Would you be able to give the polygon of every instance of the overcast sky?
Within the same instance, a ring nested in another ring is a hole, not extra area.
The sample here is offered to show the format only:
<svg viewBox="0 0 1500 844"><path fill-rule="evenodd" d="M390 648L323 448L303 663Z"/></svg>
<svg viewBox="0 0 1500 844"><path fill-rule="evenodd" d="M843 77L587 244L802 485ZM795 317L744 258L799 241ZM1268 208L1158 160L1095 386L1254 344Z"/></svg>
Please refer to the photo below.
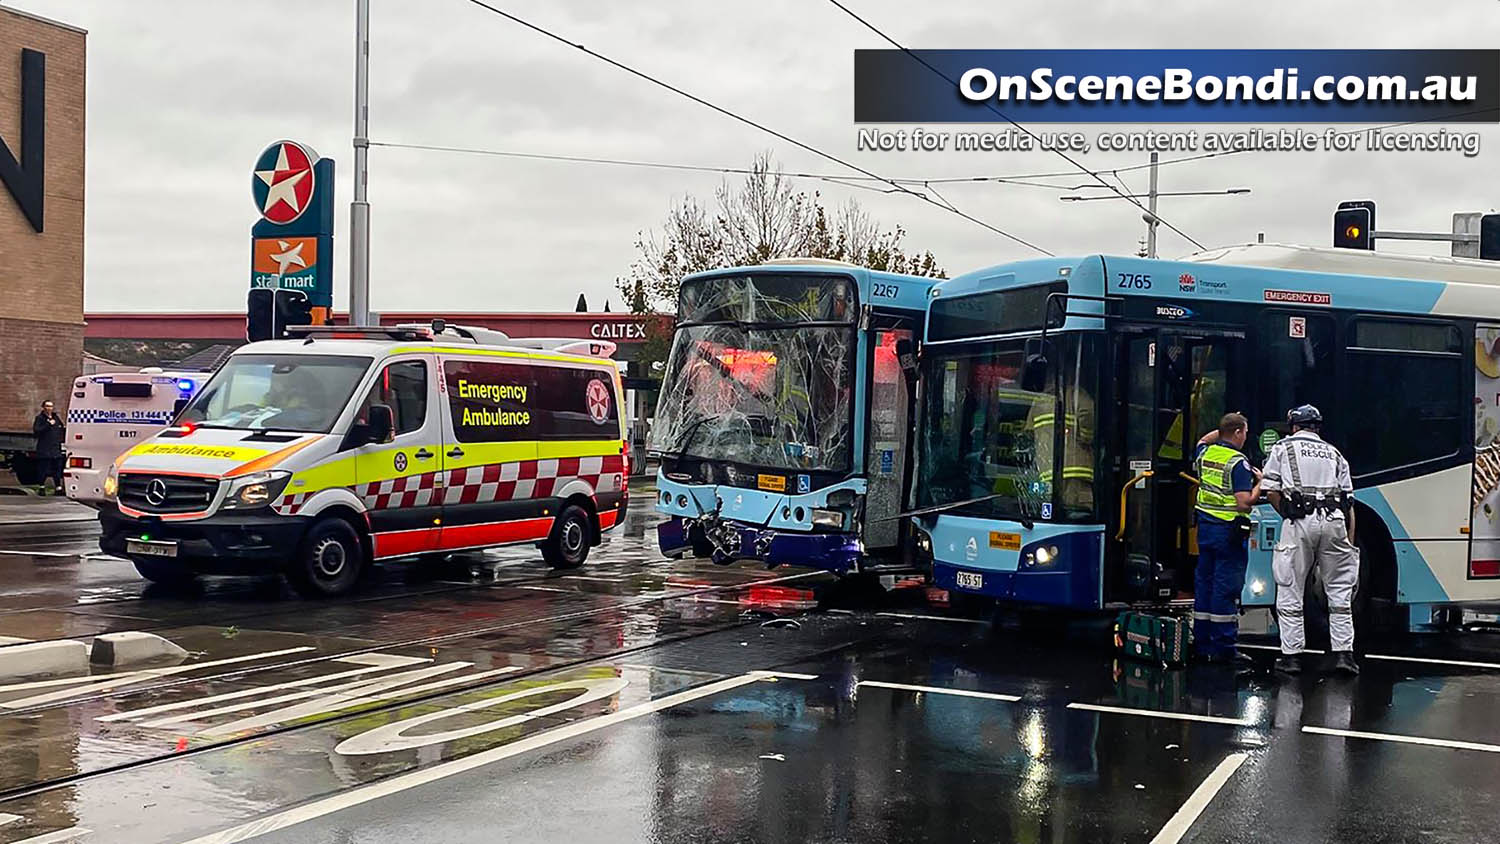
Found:
<svg viewBox="0 0 1500 844"><path fill-rule="evenodd" d="M338 163L336 303L347 303L347 227L352 171L353 0L0 0L89 30L86 305L91 310L242 309L248 280L251 166L260 149L281 136L301 140ZM370 154L373 310L570 310L580 290L597 310L631 263L637 231L657 226L670 204L687 193L710 197L720 176L378 148ZM836 167L460 0L372 0L371 129L372 140L737 167L769 147L788 169L836 173ZM852 114L852 50L885 45L824 0L640 0L496 0L496 5L827 151L889 176L924 177L1057 171L1068 165L1049 153L858 153ZM1318 2L1315 21L1305 0L1210 5L1192 0L952 2L849 1L851 5L909 46L933 48L1346 48L1491 47L1500 42L1500 4L1494 0ZM1163 200L1160 214L1209 246L1266 239L1327 245L1332 207L1344 198L1375 198L1382 228L1446 230L1453 211L1489 209L1500 202L1500 130L1489 126L1477 159L1454 153L1310 154L1252 153L1162 168L1162 191L1251 187L1250 196ZM952 187L945 195L966 211L1057 253L1133 253L1144 230L1139 211L1122 201L1060 203L1057 191L989 183ZM1035 254L916 199L807 181L835 203L855 194L878 219L908 229L907 247L932 250L951 274ZM1090 153L1082 161L1098 170L1143 163L1146 155ZM1186 254L1192 245L1162 229L1162 256ZM1145 190L1144 171L1123 174L1131 188ZM1405 251L1446 252L1418 243Z"/></svg>

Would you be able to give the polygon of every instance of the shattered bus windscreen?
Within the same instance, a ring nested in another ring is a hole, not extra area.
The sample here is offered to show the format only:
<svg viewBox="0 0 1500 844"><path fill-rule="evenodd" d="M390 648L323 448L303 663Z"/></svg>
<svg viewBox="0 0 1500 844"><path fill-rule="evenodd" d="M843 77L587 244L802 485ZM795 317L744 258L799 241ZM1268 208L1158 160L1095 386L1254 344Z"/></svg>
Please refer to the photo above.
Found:
<svg viewBox="0 0 1500 844"><path fill-rule="evenodd" d="M683 285L679 321L663 380L663 392L652 434L653 451L774 469L847 472L851 462L855 299L847 278L791 274L714 277Z"/></svg>

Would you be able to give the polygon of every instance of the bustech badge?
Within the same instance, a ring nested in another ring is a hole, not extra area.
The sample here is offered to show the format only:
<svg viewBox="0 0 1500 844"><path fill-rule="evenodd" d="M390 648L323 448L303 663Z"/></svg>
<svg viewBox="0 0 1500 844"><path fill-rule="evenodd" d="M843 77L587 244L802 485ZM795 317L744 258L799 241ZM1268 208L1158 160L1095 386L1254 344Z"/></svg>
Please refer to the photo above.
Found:
<svg viewBox="0 0 1500 844"><path fill-rule="evenodd" d="M1156 305L1155 312L1157 317L1175 320L1187 319L1194 316L1194 312L1185 307L1174 305Z"/></svg>

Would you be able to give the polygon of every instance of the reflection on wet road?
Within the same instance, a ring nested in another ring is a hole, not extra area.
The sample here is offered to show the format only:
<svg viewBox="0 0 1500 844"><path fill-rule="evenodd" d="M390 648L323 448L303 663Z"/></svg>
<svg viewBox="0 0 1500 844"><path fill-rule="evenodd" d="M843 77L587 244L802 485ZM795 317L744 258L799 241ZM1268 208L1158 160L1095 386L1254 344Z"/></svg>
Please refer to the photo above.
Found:
<svg viewBox="0 0 1500 844"><path fill-rule="evenodd" d="M1083 630L1043 638L949 619L943 611L892 598L851 610L767 610L791 589L826 588L827 577L805 571L659 559L650 542L650 513L639 509L581 572L554 574L527 548L466 557L437 572L391 567L354 598L323 603L294 600L275 581L213 580L189 595L145 590L127 562L78 554L87 539L12 541L0 557L0 636L89 640L109 631L151 631L183 647L188 656L43 680L0 680L0 841L339 842L478 841L1475 841L1495 839L1500 811L1488 797L1500 768L1500 646L1484 635L1379 642L1357 680L1310 671L1293 682L1270 677L1268 651L1249 677L1214 667L1167 671L1112 660Z"/></svg>

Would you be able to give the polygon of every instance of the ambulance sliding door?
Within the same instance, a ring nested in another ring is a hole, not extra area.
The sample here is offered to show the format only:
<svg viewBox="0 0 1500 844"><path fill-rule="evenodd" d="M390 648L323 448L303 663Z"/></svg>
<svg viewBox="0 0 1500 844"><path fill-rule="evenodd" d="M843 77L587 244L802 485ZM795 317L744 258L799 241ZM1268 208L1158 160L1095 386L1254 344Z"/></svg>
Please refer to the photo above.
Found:
<svg viewBox="0 0 1500 844"><path fill-rule="evenodd" d="M443 497L443 528L440 544L445 551L543 539L548 535L554 515L550 501L535 497L539 440L544 420L538 409L537 366L504 357L459 356L440 355L442 369L444 455L447 479Z"/></svg>

